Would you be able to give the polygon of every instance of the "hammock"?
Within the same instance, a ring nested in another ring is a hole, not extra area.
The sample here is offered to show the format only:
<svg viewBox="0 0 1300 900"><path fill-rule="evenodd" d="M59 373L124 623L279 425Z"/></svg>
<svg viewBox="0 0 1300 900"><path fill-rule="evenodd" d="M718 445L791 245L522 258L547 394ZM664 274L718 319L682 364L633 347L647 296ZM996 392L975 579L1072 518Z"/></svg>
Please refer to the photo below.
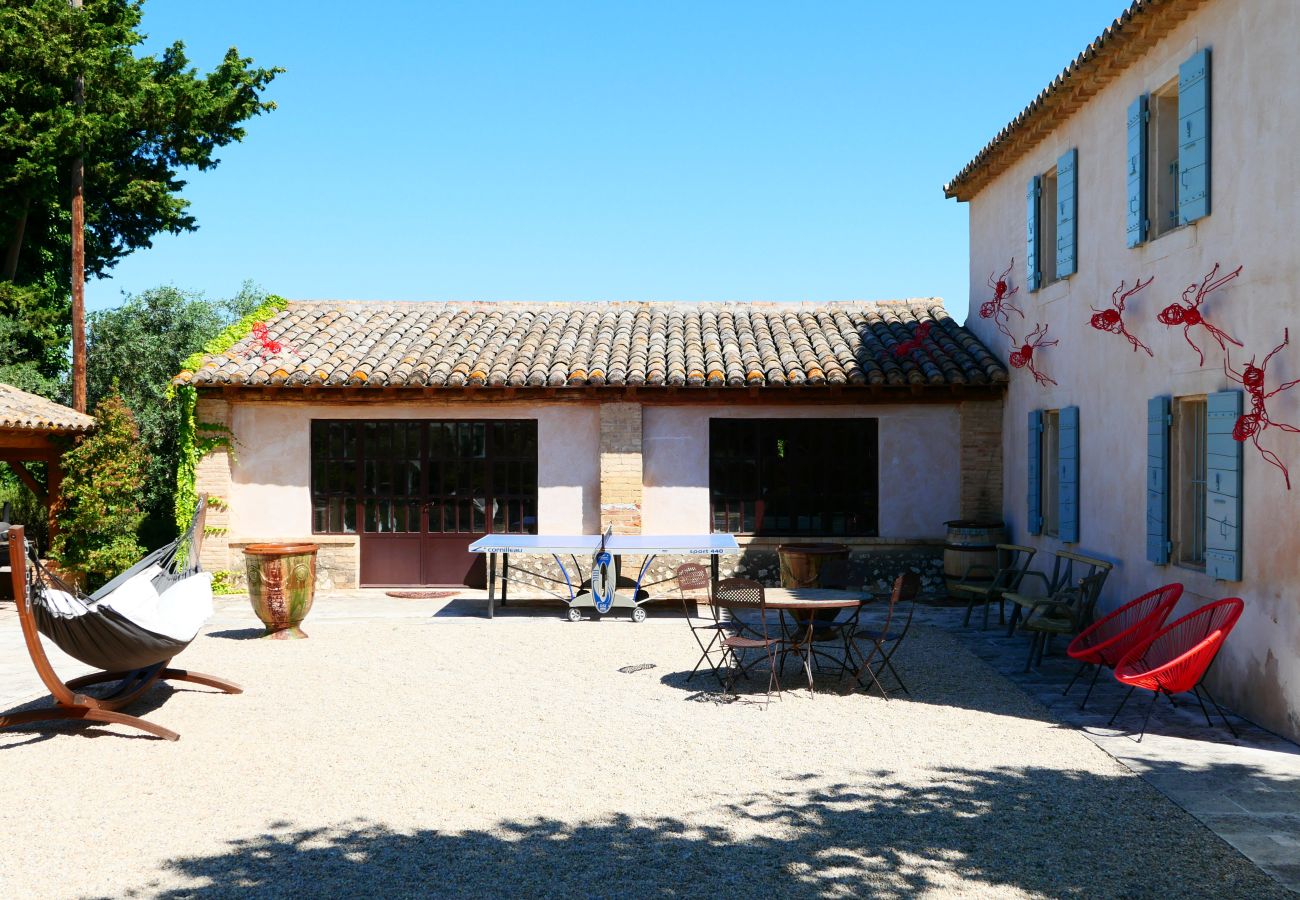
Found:
<svg viewBox="0 0 1300 900"><path fill-rule="evenodd" d="M96 668L111 671L133 671L164 663L186 648L212 614L211 574L199 570L197 531L204 518L205 506L201 500L189 528L176 541L151 553L89 596L82 595L44 567L33 552L30 561L34 584L30 608L39 631L70 656Z"/></svg>
<svg viewBox="0 0 1300 900"><path fill-rule="evenodd" d="M178 733L143 719L120 712L160 680L183 681L209 686L230 694L242 693L240 686L217 677L170 667L166 664L192 641L212 613L211 576L199 571L199 550L202 542L206 498L201 498L189 528L177 541L149 555L89 596L83 595L43 567L34 553L25 551L24 529L18 525L9 532L9 558L15 598L26 647L37 671L58 706L0 714L0 728L40 721L67 719L127 725L168 740L178 740ZM41 633L74 658L103 670L65 683L55 672L40 640ZM82 693L83 687L112 685L97 695Z"/></svg>

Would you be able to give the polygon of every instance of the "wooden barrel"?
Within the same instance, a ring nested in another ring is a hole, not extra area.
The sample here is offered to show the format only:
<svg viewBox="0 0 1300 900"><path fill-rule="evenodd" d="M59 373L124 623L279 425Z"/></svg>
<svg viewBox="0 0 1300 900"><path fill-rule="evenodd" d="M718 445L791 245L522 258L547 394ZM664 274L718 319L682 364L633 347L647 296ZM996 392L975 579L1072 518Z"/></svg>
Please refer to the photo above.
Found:
<svg viewBox="0 0 1300 900"><path fill-rule="evenodd" d="M990 580L998 562L996 545L1007 541L1006 529L1003 523L972 520L953 520L946 523L947 533L944 551L944 576L949 589L962 580L971 565L987 566L989 573L979 580Z"/></svg>

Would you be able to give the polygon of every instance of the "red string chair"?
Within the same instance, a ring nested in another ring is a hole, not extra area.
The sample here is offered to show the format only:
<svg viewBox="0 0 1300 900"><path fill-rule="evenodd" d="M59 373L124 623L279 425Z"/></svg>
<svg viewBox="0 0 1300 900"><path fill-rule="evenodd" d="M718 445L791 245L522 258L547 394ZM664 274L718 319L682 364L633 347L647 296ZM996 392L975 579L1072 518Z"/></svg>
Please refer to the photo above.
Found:
<svg viewBox="0 0 1300 900"><path fill-rule="evenodd" d="M1112 724L1135 689L1142 688L1153 692L1152 702L1148 709L1138 741L1142 741L1152 709L1161 693L1172 699L1172 694L1193 691L1210 726L1212 722L1200 694L1207 696L1234 737L1238 734L1202 681L1226 638L1238 620L1244 608L1244 602L1238 598L1228 598L1208 604L1177 620L1130 650L1114 668L1116 680L1131 687L1107 725Z"/></svg>
<svg viewBox="0 0 1300 900"><path fill-rule="evenodd" d="M1180 599L1184 589L1181 583L1172 583L1153 590L1122 606L1096 621L1075 637L1067 648L1067 655L1080 662L1080 666L1062 694L1067 694L1084 670L1090 665L1094 667L1093 676L1079 709L1085 707L1102 668L1114 668L1125 654L1161 627Z"/></svg>

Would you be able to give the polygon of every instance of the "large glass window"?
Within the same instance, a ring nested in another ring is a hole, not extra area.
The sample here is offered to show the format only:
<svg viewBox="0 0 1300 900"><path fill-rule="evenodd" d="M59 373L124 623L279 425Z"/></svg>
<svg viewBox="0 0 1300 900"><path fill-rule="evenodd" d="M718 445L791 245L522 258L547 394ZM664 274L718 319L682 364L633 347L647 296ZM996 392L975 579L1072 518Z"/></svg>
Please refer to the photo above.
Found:
<svg viewBox="0 0 1300 900"><path fill-rule="evenodd" d="M878 534L878 420L865 419L712 419L710 425L710 492L713 531L762 535L871 536Z"/></svg>
<svg viewBox="0 0 1300 900"><path fill-rule="evenodd" d="M313 533L420 533L537 533L537 423L533 420L472 421L468 420L422 421L312 421L311 485Z"/></svg>

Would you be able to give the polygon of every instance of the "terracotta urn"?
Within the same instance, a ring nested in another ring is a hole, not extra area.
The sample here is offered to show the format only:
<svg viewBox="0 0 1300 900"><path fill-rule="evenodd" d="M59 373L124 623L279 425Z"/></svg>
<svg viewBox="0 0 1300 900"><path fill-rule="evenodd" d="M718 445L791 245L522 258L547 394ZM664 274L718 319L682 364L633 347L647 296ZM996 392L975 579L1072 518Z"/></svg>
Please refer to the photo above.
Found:
<svg viewBox="0 0 1300 900"><path fill-rule="evenodd" d="M263 543L249 545L244 550L250 600L255 613L266 627L266 638L284 640L307 638L299 626L310 610L313 603L318 545L307 543Z"/></svg>

